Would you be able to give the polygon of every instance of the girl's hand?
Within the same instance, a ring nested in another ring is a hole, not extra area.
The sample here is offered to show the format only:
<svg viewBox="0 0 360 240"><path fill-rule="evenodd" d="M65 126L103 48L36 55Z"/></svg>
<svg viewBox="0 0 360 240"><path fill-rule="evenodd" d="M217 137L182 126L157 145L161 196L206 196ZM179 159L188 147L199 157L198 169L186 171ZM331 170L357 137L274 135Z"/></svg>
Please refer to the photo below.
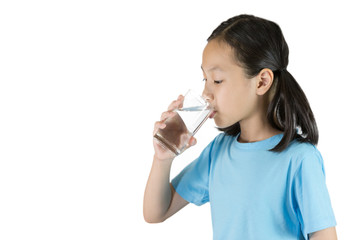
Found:
<svg viewBox="0 0 360 240"><path fill-rule="evenodd" d="M180 95L177 100L173 101L169 106L167 111L162 113L160 120L160 121L155 122L153 134L153 137L158 130L159 129L164 129L166 126L165 121L170 118L175 116L176 112L173 111L176 109L181 108L184 100L184 96ZM162 146L154 137L153 142L155 153L155 158L159 160L172 160L176 157L175 153L174 153L165 147L163 146ZM188 143L186 149L196 144L196 139L192 136Z"/></svg>

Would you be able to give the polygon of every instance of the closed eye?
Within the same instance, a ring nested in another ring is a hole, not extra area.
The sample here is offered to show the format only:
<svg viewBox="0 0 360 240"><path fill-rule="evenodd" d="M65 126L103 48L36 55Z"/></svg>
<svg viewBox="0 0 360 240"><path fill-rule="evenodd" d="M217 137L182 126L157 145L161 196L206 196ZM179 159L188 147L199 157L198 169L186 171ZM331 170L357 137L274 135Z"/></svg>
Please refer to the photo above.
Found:
<svg viewBox="0 0 360 240"><path fill-rule="evenodd" d="M224 81L222 80L214 80L214 83L216 84L220 84ZM205 78L203 78L203 81L207 81L207 79Z"/></svg>

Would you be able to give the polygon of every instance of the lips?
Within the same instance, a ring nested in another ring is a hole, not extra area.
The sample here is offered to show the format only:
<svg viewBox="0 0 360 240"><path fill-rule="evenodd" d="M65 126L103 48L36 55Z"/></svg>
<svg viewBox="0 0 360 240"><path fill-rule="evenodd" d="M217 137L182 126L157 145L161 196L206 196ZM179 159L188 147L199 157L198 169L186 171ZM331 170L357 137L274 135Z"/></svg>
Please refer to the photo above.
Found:
<svg viewBox="0 0 360 240"><path fill-rule="evenodd" d="M210 113L209 118L211 119L216 115L217 111L214 110Z"/></svg>

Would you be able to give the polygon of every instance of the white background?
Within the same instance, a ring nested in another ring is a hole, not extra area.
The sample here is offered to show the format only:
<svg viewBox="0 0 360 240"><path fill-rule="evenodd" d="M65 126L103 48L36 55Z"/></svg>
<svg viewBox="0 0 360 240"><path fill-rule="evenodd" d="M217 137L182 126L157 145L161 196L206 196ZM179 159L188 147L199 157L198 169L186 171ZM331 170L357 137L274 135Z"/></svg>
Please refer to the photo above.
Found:
<svg viewBox="0 0 360 240"><path fill-rule="evenodd" d="M191 204L163 224L146 224L142 215L143 193L153 157L152 140L153 125L172 100L189 88L202 85L201 56L208 35L224 20L242 13L252 14L275 21L280 25L290 48L290 62L288 68L307 94L318 123L320 134L319 148L325 161L327 183L338 224L337 229L339 239L353 239L358 236L359 194L359 103L359 24L358 5L353 1L204 1L94 1L14 1L0 1L0 239L212 239L212 230L209 203L199 208ZM208 121L197 135L198 144L174 161L171 177L175 176L185 165L194 159L217 134L213 122Z"/></svg>

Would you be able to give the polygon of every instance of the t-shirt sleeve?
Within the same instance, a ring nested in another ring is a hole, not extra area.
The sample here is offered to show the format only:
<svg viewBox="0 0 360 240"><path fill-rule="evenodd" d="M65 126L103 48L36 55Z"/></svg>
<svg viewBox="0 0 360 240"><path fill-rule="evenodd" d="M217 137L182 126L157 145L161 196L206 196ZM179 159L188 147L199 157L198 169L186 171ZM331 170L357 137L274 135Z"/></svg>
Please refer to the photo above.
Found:
<svg viewBox="0 0 360 240"><path fill-rule="evenodd" d="M319 151L314 146L303 158L300 164L297 172L294 177L294 182L295 190L294 192L298 207L297 213L301 226L303 235L306 240L308 239L308 234L314 232L331 227L335 226L336 222L325 181L325 174L323 160Z"/></svg>
<svg viewBox="0 0 360 240"><path fill-rule="evenodd" d="M209 174L211 158L211 151L214 140L206 147L197 159L192 162L181 171L171 182L176 192L183 198L187 201L194 204L199 206L204 204L209 201Z"/></svg>

